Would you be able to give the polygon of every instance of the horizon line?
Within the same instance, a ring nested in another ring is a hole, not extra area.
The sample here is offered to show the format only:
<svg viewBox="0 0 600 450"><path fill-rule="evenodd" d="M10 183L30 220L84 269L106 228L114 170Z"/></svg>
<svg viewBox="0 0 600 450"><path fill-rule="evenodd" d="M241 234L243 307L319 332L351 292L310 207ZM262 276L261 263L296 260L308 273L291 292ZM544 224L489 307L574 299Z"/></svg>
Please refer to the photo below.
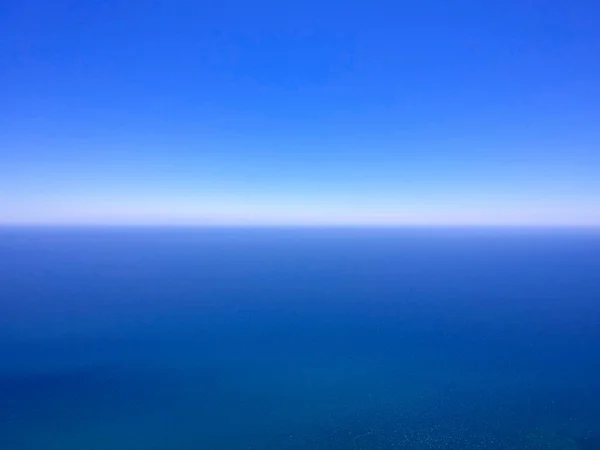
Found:
<svg viewBox="0 0 600 450"><path fill-rule="evenodd" d="M405 229L428 228L469 228L476 229L480 228L489 229L594 229L600 230L600 224L588 223L581 224L565 223L451 223L304 223L300 222L296 223L149 223L139 222L133 223L73 222L0 222L0 229L15 228L149 228L224 229L299 228L356 229Z"/></svg>

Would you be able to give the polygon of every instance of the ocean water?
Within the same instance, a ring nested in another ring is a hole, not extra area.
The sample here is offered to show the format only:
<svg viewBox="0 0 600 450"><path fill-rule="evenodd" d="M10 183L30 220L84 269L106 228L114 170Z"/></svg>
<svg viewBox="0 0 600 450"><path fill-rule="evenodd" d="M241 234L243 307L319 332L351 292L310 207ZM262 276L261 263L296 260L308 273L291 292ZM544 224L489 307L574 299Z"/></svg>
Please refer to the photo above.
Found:
<svg viewBox="0 0 600 450"><path fill-rule="evenodd" d="M0 231L0 450L4 450L399 449L523 449L600 450L600 231L586 230L450 229L226 229L8 228Z"/></svg>

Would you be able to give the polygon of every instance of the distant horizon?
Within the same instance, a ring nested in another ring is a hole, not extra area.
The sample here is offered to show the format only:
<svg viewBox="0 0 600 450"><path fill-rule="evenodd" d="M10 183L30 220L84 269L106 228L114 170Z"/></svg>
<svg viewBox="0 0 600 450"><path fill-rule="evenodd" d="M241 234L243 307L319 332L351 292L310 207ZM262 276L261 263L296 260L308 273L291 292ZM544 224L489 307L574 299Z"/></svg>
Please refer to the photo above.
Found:
<svg viewBox="0 0 600 450"><path fill-rule="evenodd" d="M57 208L57 212L52 212L52 205L41 208L39 212L33 210L23 214L4 214L0 210L0 226L24 225L109 226L228 226L253 227L257 226L360 227L453 227L457 226L478 227L600 227L600 204L597 210L590 209L585 217L567 211L561 214L554 211L527 211L527 207L522 207L523 212L519 214L509 210L494 212L491 206L479 212L475 209L462 210L445 207L437 214L431 207L418 211L408 211L404 214L387 213L381 210L361 214L361 204L354 213L351 208L341 208L337 210L332 206L328 212L324 204L314 210L306 207L300 208L293 206L286 208L259 208L254 212L251 205L246 206L238 213L234 204L232 208L225 204L222 211L201 213L194 209L186 210L181 207L172 212L163 210L159 207L156 212L147 204L138 210L133 205L128 211L123 207L113 210L106 208L96 211L91 203L80 209L76 206L66 209Z"/></svg>
<svg viewBox="0 0 600 450"><path fill-rule="evenodd" d="M147 223L139 222L135 223L67 222L0 222L0 229L33 228L58 228L62 229L75 228L139 228L148 229L152 228L195 229L321 229L424 229L489 229L566 230L600 230L600 224L494 224L460 223L438 224L416 223L378 224L334 223Z"/></svg>

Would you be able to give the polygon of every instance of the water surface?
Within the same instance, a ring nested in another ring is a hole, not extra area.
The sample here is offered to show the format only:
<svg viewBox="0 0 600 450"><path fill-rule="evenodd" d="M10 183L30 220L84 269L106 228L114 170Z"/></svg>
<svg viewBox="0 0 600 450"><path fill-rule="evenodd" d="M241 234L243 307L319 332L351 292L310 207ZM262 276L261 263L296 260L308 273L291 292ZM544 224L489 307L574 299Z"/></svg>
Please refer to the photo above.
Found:
<svg viewBox="0 0 600 450"><path fill-rule="evenodd" d="M33 228L0 230L0 448L8 450L379 449L600 449L600 232L587 230L417 229L51 229Z"/></svg>

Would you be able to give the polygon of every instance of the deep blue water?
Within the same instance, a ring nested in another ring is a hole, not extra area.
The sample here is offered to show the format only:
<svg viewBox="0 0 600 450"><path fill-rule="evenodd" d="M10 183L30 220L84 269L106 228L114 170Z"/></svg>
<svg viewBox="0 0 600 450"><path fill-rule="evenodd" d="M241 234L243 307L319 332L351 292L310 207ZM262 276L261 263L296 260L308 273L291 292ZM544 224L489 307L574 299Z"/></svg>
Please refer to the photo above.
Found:
<svg viewBox="0 0 600 450"><path fill-rule="evenodd" d="M30 229L0 230L0 450L7 450L384 449L600 449L600 232L587 230L381 229Z"/></svg>

